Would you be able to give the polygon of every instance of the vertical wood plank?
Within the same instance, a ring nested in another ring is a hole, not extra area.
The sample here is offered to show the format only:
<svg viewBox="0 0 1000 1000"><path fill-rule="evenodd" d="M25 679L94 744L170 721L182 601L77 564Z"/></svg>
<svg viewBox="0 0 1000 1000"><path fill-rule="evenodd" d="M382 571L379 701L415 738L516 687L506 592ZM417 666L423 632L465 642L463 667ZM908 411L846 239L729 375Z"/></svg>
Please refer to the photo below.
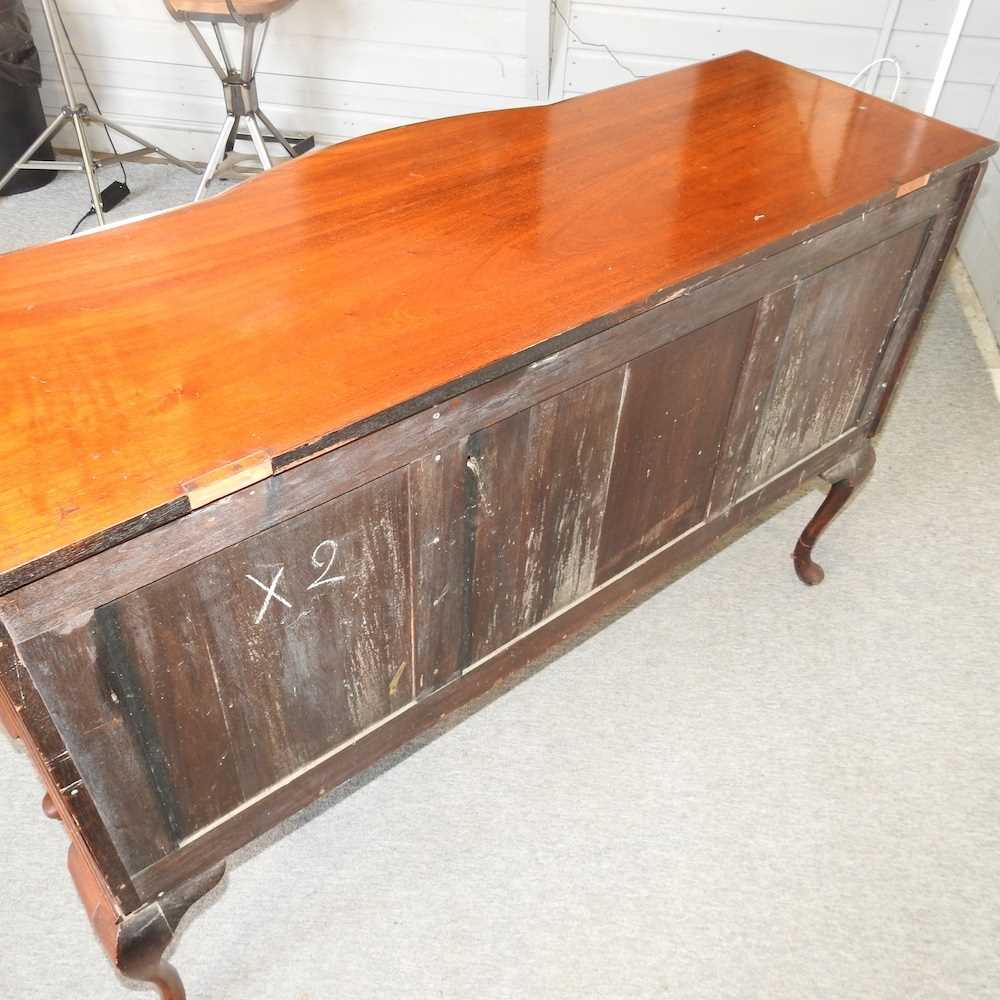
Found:
<svg viewBox="0 0 1000 1000"><path fill-rule="evenodd" d="M639 358L629 365L628 383L621 415L600 545L598 582L603 581L699 522L706 515L715 467L755 314L756 306L750 305Z"/></svg>
<svg viewBox="0 0 1000 1000"><path fill-rule="evenodd" d="M105 665L99 657L98 625L91 614L60 632L47 633L24 644L22 654L32 662L32 679L78 773L84 776L90 796L127 871L134 874L173 849L179 838L168 809L164 808L137 732L131 725L124 706L103 671ZM48 763L58 767L59 760Z"/></svg>
<svg viewBox="0 0 1000 1000"><path fill-rule="evenodd" d="M761 416L766 410L773 384L775 370L781 355L781 347L796 298L798 285L793 284L767 295L759 302L749 348L743 365L716 472L708 514L720 511L734 501L734 491L748 463Z"/></svg>
<svg viewBox="0 0 1000 1000"><path fill-rule="evenodd" d="M155 605L138 595L97 609L93 618L99 668L142 748L144 760L172 832L179 840L235 807L243 800L224 714L218 695L202 616L191 612L199 607L183 582L166 590L163 601Z"/></svg>
<svg viewBox="0 0 1000 1000"><path fill-rule="evenodd" d="M759 422L751 454L738 481L736 495L742 495L843 432L856 421L882 347L891 328L911 270L925 238L926 225L922 223L801 281L782 345L782 355L776 366L768 404Z"/></svg>
<svg viewBox="0 0 1000 1000"><path fill-rule="evenodd" d="M943 266L968 213L988 167L983 163L969 168L962 175L956 191L948 203L930 223L926 240L903 298L896 323L884 348L861 409L860 420L877 430L890 403L912 347L920 320L941 275Z"/></svg>
<svg viewBox="0 0 1000 1000"><path fill-rule="evenodd" d="M593 585L624 372L619 368L470 436L465 470L467 586L462 664L469 665L514 638L517 634L589 590Z"/></svg>
<svg viewBox="0 0 1000 1000"><path fill-rule="evenodd" d="M413 564L414 666L416 694L420 697L430 693L461 670L469 576L466 558L466 517L475 518L475 509L467 506L465 484L468 439L463 438L411 464L409 468L410 484Z"/></svg>
<svg viewBox="0 0 1000 1000"><path fill-rule="evenodd" d="M405 470L400 470L295 518L209 560L193 584L202 596L202 607L210 607L205 663L214 673L244 794L248 797L407 703L412 698L408 493ZM276 596L268 601L267 592L274 584Z"/></svg>

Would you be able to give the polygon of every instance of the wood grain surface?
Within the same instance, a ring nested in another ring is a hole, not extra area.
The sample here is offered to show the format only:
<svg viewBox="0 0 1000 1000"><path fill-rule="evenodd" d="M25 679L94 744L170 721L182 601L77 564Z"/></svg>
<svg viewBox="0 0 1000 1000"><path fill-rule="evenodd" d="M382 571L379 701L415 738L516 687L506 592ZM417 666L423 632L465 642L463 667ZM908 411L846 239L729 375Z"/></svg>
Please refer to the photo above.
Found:
<svg viewBox="0 0 1000 1000"><path fill-rule="evenodd" d="M602 582L702 521L707 511L714 472L757 307L753 304L631 362L628 367L628 387L618 427L618 439L601 539L597 579Z"/></svg>
<svg viewBox="0 0 1000 1000"><path fill-rule="evenodd" d="M5 433L0 444L0 587L8 589L185 513L190 507L182 485L259 452L272 458L277 469L554 351L556 337L594 334L678 291L696 275L732 270L894 197L901 186L936 171L953 171L992 152L989 141L751 53L740 53L559 104L438 121L372 135L290 163L217 199L124 227L11 255L0 262L0 381Z"/></svg>
<svg viewBox="0 0 1000 1000"><path fill-rule="evenodd" d="M578 612L664 559L685 558L790 486L853 456L873 425L913 336L916 320L983 169L977 164L726 275L694 279L685 293L432 407L208 503L185 517L40 579L0 599L0 698L43 771L53 804L124 913L208 867L311 795L320 795L376 750L421 729L437 710L472 696L496 663L524 662L544 636L566 636ZM239 481L257 460L228 468Z"/></svg>

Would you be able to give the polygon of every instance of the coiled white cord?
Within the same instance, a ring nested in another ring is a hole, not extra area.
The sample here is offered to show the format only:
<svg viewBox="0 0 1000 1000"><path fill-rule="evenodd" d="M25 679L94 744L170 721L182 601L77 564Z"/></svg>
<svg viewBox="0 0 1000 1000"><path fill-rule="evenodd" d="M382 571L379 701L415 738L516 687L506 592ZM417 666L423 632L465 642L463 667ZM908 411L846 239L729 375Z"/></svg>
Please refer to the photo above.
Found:
<svg viewBox="0 0 1000 1000"><path fill-rule="evenodd" d="M881 57L871 61L862 68L849 83L849 86L855 87L864 74L877 65L888 63L892 64L895 70L896 76L896 80L889 99L891 103L895 102L902 80L902 71L900 63L895 58L889 57Z"/></svg>

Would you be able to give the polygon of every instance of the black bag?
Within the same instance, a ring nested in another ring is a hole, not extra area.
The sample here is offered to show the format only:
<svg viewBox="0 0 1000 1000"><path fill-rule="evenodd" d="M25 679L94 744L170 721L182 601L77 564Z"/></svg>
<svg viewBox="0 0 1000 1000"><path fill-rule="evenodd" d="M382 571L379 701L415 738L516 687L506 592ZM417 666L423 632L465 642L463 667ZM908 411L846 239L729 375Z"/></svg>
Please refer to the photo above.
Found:
<svg viewBox="0 0 1000 1000"><path fill-rule="evenodd" d="M40 99L39 89L42 79L39 57L31 32L31 24L22 0L0 0L0 178L45 129L46 122ZM17 173L0 194L14 194L40 187L55 178L57 171L22 170ZM47 142L34 154L33 159L54 160L51 144Z"/></svg>

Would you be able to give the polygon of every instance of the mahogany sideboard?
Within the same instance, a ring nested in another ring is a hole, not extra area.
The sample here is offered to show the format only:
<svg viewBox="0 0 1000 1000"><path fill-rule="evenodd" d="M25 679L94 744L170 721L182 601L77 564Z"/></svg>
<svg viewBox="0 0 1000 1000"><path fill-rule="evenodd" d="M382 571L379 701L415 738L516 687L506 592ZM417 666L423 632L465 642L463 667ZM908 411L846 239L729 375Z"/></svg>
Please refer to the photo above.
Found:
<svg viewBox="0 0 1000 1000"><path fill-rule="evenodd" d="M207 203L4 258L0 265L0 376L5 428L0 455L0 710L35 761L45 786L44 807L70 834L70 868L98 935L118 968L178 1000L184 988L162 955L183 912L219 880L226 857L627 597L658 582L812 476L833 485L794 549L794 568L809 585L823 577L811 554L818 535L874 464L870 440L884 414L924 309L995 143L747 51L558 104L442 120L372 135L290 163Z"/></svg>

